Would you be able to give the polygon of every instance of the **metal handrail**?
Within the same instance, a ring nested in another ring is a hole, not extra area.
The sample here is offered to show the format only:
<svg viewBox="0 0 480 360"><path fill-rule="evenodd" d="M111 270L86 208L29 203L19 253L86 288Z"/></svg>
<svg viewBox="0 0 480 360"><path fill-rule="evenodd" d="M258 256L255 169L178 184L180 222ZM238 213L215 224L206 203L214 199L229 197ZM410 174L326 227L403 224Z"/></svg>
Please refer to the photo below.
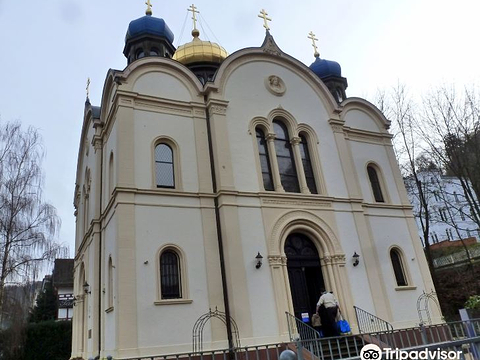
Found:
<svg viewBox="0 0 480 360"><path fill-rule="evenodd" d="M290 341L305 340L309 340L318 339L322 336L319 332L312 327L288 312L285 312L287 318L287 322L290 340Z"/></svg>
<svg viewBox="0 0 480 360"><path fill-rule="evenodd" d="M409 350L416 349L457 347L461 344L471 344L470 349L471 359L480 360L479 352L472 350L474 345L480 352L480 343L478 339L480 335L480 319L475 319L408 328L336 337L323 338L317 337L312 339L312 330L319 334L316 330L290 314L286 312L291 344L281 343L242 347L234 349L233 353L227 349L203 351L195 353L192 352L128 358L121 358L125 360L225 360L233 358L233 360L279 360L280 353L288 347L298 352L307 351L322 360L358 359L363 346L369 344L376 344L382 349L404 349ZM300 329L310 329L308 333L303 333Z"/></svg>
<svg viewBox="0 0 480 360"><path fill-rule="evenodd" d="M380 318L356 306L354 306L358 327L360 333L369 333L386 332L390 332L394 330L393 325L387 321Z"/></svg>

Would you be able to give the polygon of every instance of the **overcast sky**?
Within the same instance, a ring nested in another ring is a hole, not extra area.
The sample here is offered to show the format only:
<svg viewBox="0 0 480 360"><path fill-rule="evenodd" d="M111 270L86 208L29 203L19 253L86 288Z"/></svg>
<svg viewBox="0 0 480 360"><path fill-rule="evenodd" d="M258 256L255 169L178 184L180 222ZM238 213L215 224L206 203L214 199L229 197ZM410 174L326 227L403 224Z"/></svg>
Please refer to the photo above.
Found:
<svg viewBox="0 0 480 360"><path fill-rule="evenodd" d="M272 19L271 33L282 50L308 65L314 61L313 49L307 35L311 30L317 35L320 57L340 62L343 74L348 80L347 96L373 97L376 89L394 86L399 81L408 85L412 92L420 94L430 87L446 83L454 83L461 86L480 83L479 23L480 0L306 0L302 1L270 0L215 1L199 0L194 3L201 12L201 39L217 41L230 53L245 47L260 46L265 34L262 20L256 16L263 7ZM127 65L123 54L124 38L129 22L145 14L144 0L26 0L22 1L0 0L0 121L21 120L23 124L36 126L42 134L46 152L45 167L45 199L56 207L62 220L62 226L58 240L68 245L73 257L74 235L73 198L77 155L84 107L86 79L91 78L90 100L93 105L100 104L104 79L109 68L122 69ZM192 1L179 1L152 0L154 17L162 17L175 35L175 47L190 40L191 22L186 10Z"/></svg>

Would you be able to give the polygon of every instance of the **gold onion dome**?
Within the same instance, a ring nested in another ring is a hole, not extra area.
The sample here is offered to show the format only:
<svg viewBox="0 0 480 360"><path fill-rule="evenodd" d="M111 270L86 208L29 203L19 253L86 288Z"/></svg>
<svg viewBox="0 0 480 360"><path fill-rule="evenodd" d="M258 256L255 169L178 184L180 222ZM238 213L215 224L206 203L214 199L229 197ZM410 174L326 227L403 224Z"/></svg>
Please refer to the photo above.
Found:
<svg viewBox="0 0 480 360"><path fill-rule="evenodd" d="M211 63L216 63L220 64L228 55L227 51L224 48L217 44L209 41L204 41L199 38L200 33L197 28L192 31L193 40L190 42L178 47L172 59L176 60L185 65L195 63L202 63L206 62Z"/></svg>

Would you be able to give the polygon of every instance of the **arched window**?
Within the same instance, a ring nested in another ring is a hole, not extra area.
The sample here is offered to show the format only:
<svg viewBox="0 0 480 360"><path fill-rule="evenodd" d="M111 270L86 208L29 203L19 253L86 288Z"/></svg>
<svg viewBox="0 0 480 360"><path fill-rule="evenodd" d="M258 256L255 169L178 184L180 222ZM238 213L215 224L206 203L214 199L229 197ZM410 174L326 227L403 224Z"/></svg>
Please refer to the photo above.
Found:
<svg viewBox="0 0 480 360"><path fill-rule="evenodd" d="M397 285L398 286L407 286L408 284L405 268L403 261L402 256L399 250L399 249L394 248L390 250L390 257L392 264Z"/></svg>
<svg viewBox="0 0 480 360"><path fill-rule="evenodd" d="M143 49L139 49L136 53L136 59L140 59L144 57L145 57L145 53L144 53Z"/></svg>
<svg viewBox="0 0 480 360"><path fill-rule="evenodd" d="M285 191L290 192L300 192L293 153L287 128L281 121L273 121L273 127L276 135L275 142L275 147L281 183Z"/></svg>
<svg viewBox="0 0 480 360"><path fill-rule="evenodd" d="M114 178L114 157L112 152L110 155L109 164L108 183L108 194L111 194L113 190Z"/></svg>
<svg viewBox="0 0 480 360"><path fill-rule="evenodd" d="M317 190L311 160L308 148L307 138L303 135L300 135L301 143L299 144L302 163L304 169L307 186L309 190L312 194L317 194Z"/></svg>
<svg viewBox="0 0 480 360"><path fill-rule="evenodd" d="M113 258L109 257L108 266L108 308L113 308L113 293L114 295L113 288L113 264L112 259Z"/></svg>
<svg viewBox="0 0 480 360"><path fill-rule="evenodd" d="M150 51L150 56L159 56L160 54L159 50L156 48L152 48Z"/></svg>
<svg viewBox="0 0 480 360"><path fill-rule="evenodd" d="M379 178L377 172L377 170L371 165L367 165L367 170L374 197L375 201L378 202L385 202L381 187Z"/></svg>
<svg viewBox="0 0 480 360"><path fill-rule="evenodd" d="M174 165L173 153L172 148L168 145L164 143L161 143L155 146L155 160L156 182L157 187L171 188L175 188Z"/></svg>
<svg viewBox="0 0 480 360"><path fill-rule="evenodd" d="M263 179L264 189L268 191L273 191L274 189L272 174L270 164L270 159L268 151L268 147L266 142L264 133L261 129L257 128L256 131L256 135L257 141L261 167L262 175Z"/></svg>
<svg viewBox="0 0 480 360"><path fill-rule="evenodd" d="M178 254L172 249L167 249L161 253L160 258L160 269L161 299L177 299L182 297L181 288L181 284L180 263Z"/></svg>

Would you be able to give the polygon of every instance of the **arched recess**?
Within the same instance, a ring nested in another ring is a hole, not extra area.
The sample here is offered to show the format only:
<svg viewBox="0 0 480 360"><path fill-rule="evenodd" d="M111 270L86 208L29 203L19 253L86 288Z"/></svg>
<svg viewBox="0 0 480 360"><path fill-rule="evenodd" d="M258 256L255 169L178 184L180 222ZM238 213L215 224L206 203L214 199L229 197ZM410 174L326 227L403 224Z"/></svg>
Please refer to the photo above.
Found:
<svg viewBox="0 0 480 360"><path fill-rule="evenodd" d="M109 162L108 173L108 184L107 197L108 195L107 203L113 191L115 182L114 181L114 169L115 171L114 162L114 156L113 152L110 152Z"/></svg>
<svg viewBox="0 0 480 360"><path fill-rule="evenodd" d="M86 350L86 333L87 297L84 291L84 285L86 282L86 274L84 262L82 262L80 266L78 281L76 285L77 291L75 298L75 307L77 307L77 311L74 316L74 321L76 325L74 329L76 333L76 337L77 349L80 354ZM78 320L75 319L75 315L78 317Z"/></svg>
<svg viewBox="0 0 480 360"><path fill-rule="evenodd" d="M335 99L326 86L306 65L288 54L281 52L282 56L271 55L262 47L256 48L248 48L240 50L228 56L222 63L218 70L213 84L208 84L206 88L210 88L216 91L219 95L223 97L230 77L237 69L247 64L254 62L264 63L266 62L287 68L304 81L311 87L325 106L328 113L332 114L337 111L339 107Z"/></svg>
<svg viewBox="0 0 480 360"><path fill-rule="evenodd" d="M364 99L355 97L351 97L344 100L341 104L343 108L342 112L340 114L342 120L346 120L347 114L353 110L357 110L364 113L372 119L375 123L378 128L378 132L383 133L387 133L391 123L377 107L371 103ZM357 127L347 121L346 125L355 128Z"/></svg>
<svg viewBox="0 0 480 360"><path fill-rule="evenodd" d="M353 300L347 273L345 268L346 262L346 256L334 231L324 220L313 213L302 210L293 210L282 215L275 223L269 237L269 250L268 258L273 280L275 296L277 300L277 314L282 334L288 332L285 316L285 311L293 314L294 310L287 267L287 257L284 250L286 241L289 235L295 233L305 235L315 246L319 254L323 277L327 290L332 291L338 299L343 313L355 331L357 328L353 311Z"/></svg>
<svg viewBox="0 0 480 360"><path fill-rule="evenodd" d="M116 74L116 79L122 83L119 89L130 91L132 91L138 79L149 73L155 72L167 74L177 79L181 83L183 84L190 94L191 99L194 100L201 97L203 102L203 86L196 76L186 67L180 63L174 60L161 57L146 57L140 60L132 62L123 72Z"/></svg>

